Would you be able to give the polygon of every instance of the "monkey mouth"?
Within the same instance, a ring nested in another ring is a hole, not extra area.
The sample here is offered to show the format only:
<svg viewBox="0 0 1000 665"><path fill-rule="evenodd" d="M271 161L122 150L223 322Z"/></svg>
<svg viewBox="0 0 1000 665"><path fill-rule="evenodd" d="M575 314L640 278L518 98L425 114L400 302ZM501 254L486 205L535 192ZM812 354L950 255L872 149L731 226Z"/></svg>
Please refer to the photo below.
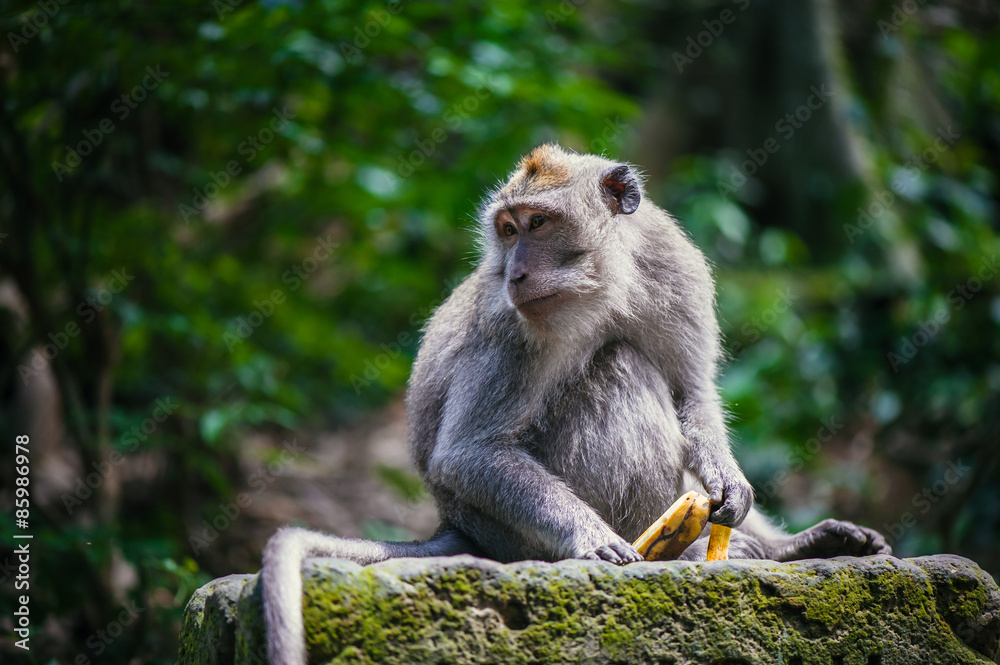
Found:
<svg viewBox="0 0 1000 665"><path fill-rule="evenodd" d="M557 292L547 295L535 298L516 304L518 311L526 318L532 321L540 321L547 317L555 308L558 302L561 298L561 293Z"/></svg>

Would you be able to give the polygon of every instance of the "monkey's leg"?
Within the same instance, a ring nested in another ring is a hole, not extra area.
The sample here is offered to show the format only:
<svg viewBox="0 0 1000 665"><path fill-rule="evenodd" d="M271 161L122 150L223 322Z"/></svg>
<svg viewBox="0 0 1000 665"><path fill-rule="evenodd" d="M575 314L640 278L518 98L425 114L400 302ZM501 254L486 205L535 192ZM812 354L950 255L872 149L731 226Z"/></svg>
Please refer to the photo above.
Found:
<svg viewBox="0 0 1000 665"><path fill-rule="evenodd" d="M849 522L834 520L826 520L798 534L788 534L771 523L769 519L754 507L741 525L732 535L734 539L739 535L741 540L750 539L735 549L735 540L731 541L730 558L764 558L779 561L788 561L809 558L827 558L835 556L861 556L873 554L891 554L891 550L881 533ZM703 542L699 539L684 554L691 553L689 560L704 560L707 541L706 537Z"/></svg>
<svg viewBox="0 0 1000 665"><path fill-rule="evenodd" d="M429 466L428 480L431 485L448 492L453 497L446 516L490 555L504 561L535 558L552 561L569 558L594 558L621 564L643 560L630 543L614 532L595 510L571 490L564 481L554 475L525 450L506 441L462 441L439 443ZM496 535L501 526L503 536Z"/></svg>
<svg viewBox="0 0 1000 665"><path fill-rule="evenodd" d="M780 561L788 561L809 558L827 558L837 556L861 556L877 554L891 554L892 550L885 540L882 534L872 529L844 521L828 519L797 534L787 536L784 542L776 547L770 558Z"/></svg>
<svg viewBox="0 0 1000 665"><path fill-rule="evenodd" d="M369 541L341 538L300 528L285 528L278 531L269 541L264 550L262 576L264 609L269 658L271 665L305 665L307 661L302 611L302 588L301 569L303 561L310 557L333 557L346 559L365 565L391 558L443 556L466 553L479 553L472 542L454 528L442 527L431 540L398 543Z"/></svg>

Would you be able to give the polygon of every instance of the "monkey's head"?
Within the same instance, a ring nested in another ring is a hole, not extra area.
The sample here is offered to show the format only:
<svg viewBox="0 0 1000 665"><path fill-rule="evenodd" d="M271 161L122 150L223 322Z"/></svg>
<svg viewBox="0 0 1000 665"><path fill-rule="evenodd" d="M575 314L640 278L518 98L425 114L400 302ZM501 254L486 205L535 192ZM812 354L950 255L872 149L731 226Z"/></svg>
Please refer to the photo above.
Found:
<svg viewBox="0 0 1000 665"><path fill-rule="evenodd" d="M498 282L495 306L513 308L528 325L537 328L559 322L560 327L582 316L593 320L595 301L613 308L616 303L625 308L624 295L633 267L621 227L639 207L643 196L640 179L631 167L598 156L573 154L555 145L545 144L524 157L508 181L492 194L480 212L484 267Z"/></svg>

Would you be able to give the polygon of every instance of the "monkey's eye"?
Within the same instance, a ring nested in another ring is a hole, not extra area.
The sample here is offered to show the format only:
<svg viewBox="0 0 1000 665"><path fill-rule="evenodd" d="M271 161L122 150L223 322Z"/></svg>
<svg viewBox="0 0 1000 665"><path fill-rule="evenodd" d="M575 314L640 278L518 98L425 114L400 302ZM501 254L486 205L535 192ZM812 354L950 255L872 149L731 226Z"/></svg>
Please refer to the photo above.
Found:
<svg viewBox="0 0 1000 665"><path fill-rule="evenodd" d="M529 221L529 230L533 230L538 228L548 220L546 216L540 214L536 214L531 217Z"/></svg>
<svg viewBox="0 0 1000 665"><path fill-rule="evenodd" d="M516 229L513 225L508 223L503 226L502 230L504 236L509 237L516 235Z"/></svg>

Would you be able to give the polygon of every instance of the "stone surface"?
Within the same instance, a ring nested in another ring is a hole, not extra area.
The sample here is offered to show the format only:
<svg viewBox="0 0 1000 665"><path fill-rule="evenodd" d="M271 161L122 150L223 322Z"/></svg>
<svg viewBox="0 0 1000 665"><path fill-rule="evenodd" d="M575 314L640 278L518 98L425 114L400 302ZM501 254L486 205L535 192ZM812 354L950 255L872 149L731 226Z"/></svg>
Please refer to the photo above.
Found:
<svg viewBox="0 0 1000 665"><path fill-rule="evenodd" d="M804 561L784 564L758 561L640 563L622 567L587 561L499 563L467 556L432 559L401 559L367 567L323 558L309 561L304 569L306 622L311 663L597 663L830 664L995 663L1000 649L1000 591L992 578L971 561L956 556L942 555L904 560L886 556ZM265 663L266 655L258 576L229 576L205 586L189 601L181 637L180 662L185 665Z"/></svg>
<svg viewBox="0 0 1000 665"><path fill-rule="evenodd" d="M197 663L201 665L231 665L234 661L235 638L237 621L236 606L245 586L257 577L253 575L232 575L214 580L197 590L188 603L184 613L178 659L182 663Z"/></svg>

